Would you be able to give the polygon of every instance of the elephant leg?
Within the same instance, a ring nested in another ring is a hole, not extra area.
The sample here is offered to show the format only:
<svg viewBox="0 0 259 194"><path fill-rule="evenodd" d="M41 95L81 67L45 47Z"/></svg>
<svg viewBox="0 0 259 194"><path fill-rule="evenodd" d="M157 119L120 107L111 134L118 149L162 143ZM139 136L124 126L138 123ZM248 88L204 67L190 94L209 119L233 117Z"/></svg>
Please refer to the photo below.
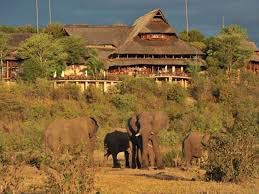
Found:
<svg viewBox="0 0 259 194"><path fill-rule="evenodd" d="M151 148L149 145L148 151L148 155L150 166L154 168L155 164L155 157L153 149L153 145Z"/></svg>
<svg viewBox="0 0 259 194"><path fill-rule="evenodd" d="M148 145L149 137L143 136L142 137L143 144L142 155L142 159L141 157L142 161L142 168L148 168Z"/></svg>
<svg viewBox="0 0 259 194"><path fill-rule="evenodd" d="M155 135L153 135L152 138L153 148L155 156L157 163L157 168L159 169L163 169L164 167L162 161L161 153L160 152L159 141L157 136Z"/></svg>
<svg viewBox="0 0 259 194"><path fill-rule="evenodd" d="M132 147L132 168L135 169L136 167L136 145L133 144Z"/></svg>
<svg viewBox="0 0 259 194"><path fill-rule="evenodd" d="M112 155L113 159L113 168L121 168L120 164L117 158L117 153L113 153Z"/></svg>
<svg viewBox="0 0 259 194"><path fill-rule="evenodd" d="M125 164L126 168L129 168L130 167L129 162L129 152L127 151L124 152L125 158Z"/></svg>
<svg viewBox="0 0 259 194"><path fill-rule="evenodd" d="M141 161L140 163L141 159L141 150L138 146L137 151L137 161L136 159L137 166L140 170L141 167Z"/></svg>

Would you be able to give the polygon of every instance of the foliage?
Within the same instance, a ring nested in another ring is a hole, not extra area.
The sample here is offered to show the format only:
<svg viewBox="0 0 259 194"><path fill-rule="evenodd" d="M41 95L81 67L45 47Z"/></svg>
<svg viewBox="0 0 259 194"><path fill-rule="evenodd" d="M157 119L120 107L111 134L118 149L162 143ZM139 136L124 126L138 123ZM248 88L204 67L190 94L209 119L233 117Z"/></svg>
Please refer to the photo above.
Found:
<svg viewBox="0 0 259 194"><path fill-rule="evenodd" d="M217 36L209 38L207 41L207 52L208 56L207 61L210 66L215 66L222 69L227 70L227 71L230 77L232 73L232 71L244 66L248 61L250 58L252 54L251 48L247 48L243 45L246 40L247 36L245 30L239 26L235 25L231 25L229 26L222 29L222 30Z"/></svg>
<svg viewBox="0 0 259 194"><path fill-rule="evenodd" d="M184 102L187 96L187 93L185 89L178 84L171 84L173 85L168 85L168 87L166 91L166 94L167 100L176 101L174 102L180 103Z"/></svg>
<svg viewBox="0 0 259 194"><path fill-rule="evenodd" d="M18 50L18 56L19 56L27 60L31 60L35 63L39 63L38 65L42 71L43 70L41 77L47 77L45 78L51 77L54 73L55 71L59 73L64 69L65 65L65 60L67 59L67 55L64 51L64 48L62 44L61 44L50 35L44 34L37 34L28 39L23 42ZM30 62L30 67L32 64L32 62ZM30 69L34 70L34 67Z"/></svg>
<svg viewBox="0 0 259 194"><path fill-rule="evenodd" d="M36 33L37 29L36 31L36 28L32 27L32 25L21 25L19 26L0 26L0 30L1 32L10 33Z"/></svg>
<svg viewBox="0 0 259 194"><path fill-rule="evenodd" d="M53 36L55 38L61 38L65 36L66 35L64 29L64 25L56 23L57 24L53 23L55 24L49 24L44 28L43 32Z"/></svg>
<svg viewBox="0 0 259 194"><path fill-rule="evenodd" d="M83 63L84 60L85 62L87 55L87 51L85 45L85 44L82 39L76 37L68 36L69 37L64 37L58 40L58 41L64 48L64 52L67 53L66 63L69 65L73 65Z"/></svg>
<svg viewBox="0 0 259 194"><path fill-rule="evenodd" d="M24 62L21 66L22 71L19 76L22 80L30 82L35 82L37 78L42 78L46 77L47 72L47 69L42 66L39 60L40 59L34 58L30 58Z"/></svg>
<svg viewBox="0 0 259 194"><path fill-rule="evenodd" d="M196 29L192 29L192 30L188 32L188 36L187 33L187 31L180 32L179 34L179 38L185 41L190 42L204 42L205 40L205 36L200 31Z"/></svg>
<svg viewBox="0 0 259 194"><path fill-rule="evenodd" d="M239 136L241 135L234 135L230 134L222 135L218 134L218 135L211 139L209 146L209 153L211 153L206 169L207 171L206 173L207 179L211 180L227 182L231 181L234 182L239 182L249 178L253 177L255 170L255 158L253 155L253 151L252 147L255 141L253 137L245 135Z"/></svg>
<svg viewBox="0 0 259 194"><path fill-rule="evenodd" d="M87 61L87 65L89 73L90 74L94 76L95 78L96 79L97 79L97 75L103 70L104 70L104 65L103 63L98 56L98 54L96 50L94 49L90 49L89 52L89 57Z"/></svg>

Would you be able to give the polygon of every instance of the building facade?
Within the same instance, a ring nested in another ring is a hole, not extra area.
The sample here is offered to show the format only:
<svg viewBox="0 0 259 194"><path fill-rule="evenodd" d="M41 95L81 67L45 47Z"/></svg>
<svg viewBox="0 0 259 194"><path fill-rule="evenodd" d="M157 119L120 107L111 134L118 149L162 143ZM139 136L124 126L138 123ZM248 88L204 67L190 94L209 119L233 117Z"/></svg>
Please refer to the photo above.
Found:
<svg viewBox="0 0 259 194"><path fill-rule="evenodd" d="M64 31L70 36L80 37L85 40L89 48L93 48L97 49L100 57L103 61L106 67L108 75L130 75L138 77L152 77L157 80L179 81L184 85L188 84L190 77L187 71L188 65L194 65L205 66L204 53L198 49L179 39L177 34L174 28L170 26L164 15L160 9L156 9L140 17L131 26L121 25L102 26L80 25L65 25Z"/></svg>

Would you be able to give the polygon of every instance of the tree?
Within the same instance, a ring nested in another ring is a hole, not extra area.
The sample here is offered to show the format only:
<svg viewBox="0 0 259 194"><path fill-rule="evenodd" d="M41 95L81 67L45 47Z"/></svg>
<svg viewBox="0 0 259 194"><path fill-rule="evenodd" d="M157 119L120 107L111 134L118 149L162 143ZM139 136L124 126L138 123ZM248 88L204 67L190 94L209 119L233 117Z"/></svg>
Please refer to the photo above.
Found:
<svg viewBox="0 0 259 194"><path fill-rule="evenodd" d="M244 43L247 39L246 30L237 25L231 25L227 27L222 29L220 33L215 37L209 38L207 41L207 55L208 53L207 61L210 66L216 66L223 69L227 72L229 76L231 76L233 69L238 69L244 66L252 56L252 51L251 49L244 46Z"/></svg>
<svg viewBox="0 0 259 194"><path fill-rule="evenodd" d="M190 42L203 42L205 41L205 37L200 31L196 29L192 29L192 30L188 32L188 37L187 35L187 31L180 32L179 34L179 38L185 41Z"/></svg>
<svg viewBox="0 0 259 194"><path fill-rule="evenodd" d="M43 32L53 36L55 38L61 38L65 36L64 25L62 24L48 24L46 28L45 28Z"/></svg>
<svg viewBox="0 0 259 194"><path fill-rule="evenodd" d="M104 66L103 62L99 59L97 51L94 49L90 49L89 52L90 57L89 58L87 61L88 69L90 74L92 74L95 78L96 80L97 78L97 74L101 72L104 68Z"/></svg>
<svg viewBox="0 0 259 194"><path fill-rule="evenodd" d="M67 58L67 54L68 53L64 52L64 48L62 44L53 38L53 36L46 34L37 34L28 39L23 42L18 50L18 56L26 60L32 60L28 63L24 63L23 68L26 68L26 65L30 65L30 66L34 63L35 65L40 67L40 68L45 70L41 72L44 74L39 76L42 77L51 77L56 71L59 75L65 67L65 62ZM25 73L24 76L26 76Z"/></svg>
<svg viewBox="0 0 259 194"><path fill-rule="evenodd" d="M21 65L21 67L22 71L20 75L21 79L25 81L31 82L35 82L37 78L43 78L46 73L46 69L42 68L44 67L40 65L40 60L39 62L37 58L31 58L27 60Z"/></svg>
<svg viewBox="0 0 259 194"><path fill-rule="evenodd" d="M81 63L84 60L86 60L87 54L87 50L85 46L85 44L82 39L74 37L68 36L69 37L64 37L58 40L59 43L63 45L64 49L64 50L67 54L68 55L66 61L67 64L69 65L73 64L72 65Z"/></svg>
<svg viewBox="0 0 259 194"><path fill-rule="evenodd" d="M8 43L9 39L9 36L7 34L0 32L0 56L1 72L1 81L3 77L3 63L9 53Z"/></svg>
<svg viewBox="0 0 259 194"><path fill-rule="evenodd" d="M180 32L179 34L179 38L187 42L190 42L191 45L201 50L205 50L206 46L205 41L205 37L200 31L196 29L192 29L188 34L188 37L187 35L187 31Z"/></svg>

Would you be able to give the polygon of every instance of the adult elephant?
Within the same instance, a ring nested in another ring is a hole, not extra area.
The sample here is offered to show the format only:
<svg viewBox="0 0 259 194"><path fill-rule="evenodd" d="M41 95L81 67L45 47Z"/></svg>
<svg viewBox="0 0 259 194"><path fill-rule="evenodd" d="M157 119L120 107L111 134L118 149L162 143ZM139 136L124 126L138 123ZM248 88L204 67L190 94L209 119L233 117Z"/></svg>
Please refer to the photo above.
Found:
<svg viewBox="0 0 259 194"><path fill-rule="evenodd" d="M190 165L193 158L197 158L199 159L204 155L205 149L205 148L208 144L210 138L210 134L209 133L205 133L205 135L197 131L192 131L187 135L183 141L182 148L183 155L184 157L184 161L187 166Z"/></svg>
<svg viewBox="0 0 259 194"><path fill-rule="evenodd" d="M135 151L140 149L142 153L141 156L142 164L141 162L141 167L139 162L137 157L137 164L138 168L148 168L148 144L151 140L158 170L163 168L161 153L160 155L159 140L158 135L159 131L168 129L169 125L169 120L168 115L164 113L159 111L154 111L156 112L146 112L136 113L129 119L128 124L128 133L130 134L131 140L133 144L132 161L132 168L136 168L136 159L135 155L139 152Z"/></svg>
<svg viewBox="0 0 259 194"><path fill-rule="evenodd" d="M63 118L55 120L48 126L45 132L45 146L46 152L63 153L65 148L65 147L69 146L73 147L82 144L86 147L90 157L92 157L95 145L95 136L97 131L99 127L97 122L94 118L90 117L77 117L79 118L67 119L63 119ZM76 150L71 150L74 151Z"/></svg>
<svg viewBox="0 0 259 194"><path fill-rule="evenodd" d="M105 150L104 157L108 158L111 154L112 155L113 161L113 168L120 168L121 166L117 158L118 153L123 152L124 152L125 158L125 165L128 169L130 167L129 160L129 159L131 152L131 144L129 134L127 133L127 129L123 129L119 128L121 129L116 129L112 132L111 133L107 133L104 139L104 152Z"/></svg>

